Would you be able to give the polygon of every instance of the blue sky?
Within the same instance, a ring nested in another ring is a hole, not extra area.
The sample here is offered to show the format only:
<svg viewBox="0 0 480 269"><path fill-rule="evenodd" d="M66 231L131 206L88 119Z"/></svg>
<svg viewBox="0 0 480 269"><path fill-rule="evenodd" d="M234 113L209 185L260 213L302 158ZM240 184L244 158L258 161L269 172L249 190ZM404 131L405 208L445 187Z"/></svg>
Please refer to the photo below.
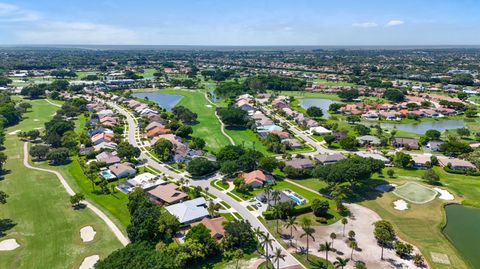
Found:
<svg viewBox="0 0 480 269"><path fill-rule="evenodd" d="M480 1L468 0L405 0L401 1L393 0L328 0L168 0L139 0L135 1L115 0L50 0L46 1L30 0L19 0L7 2L0 1L0 44L140 44L163 45L480 45Z"/></svg>

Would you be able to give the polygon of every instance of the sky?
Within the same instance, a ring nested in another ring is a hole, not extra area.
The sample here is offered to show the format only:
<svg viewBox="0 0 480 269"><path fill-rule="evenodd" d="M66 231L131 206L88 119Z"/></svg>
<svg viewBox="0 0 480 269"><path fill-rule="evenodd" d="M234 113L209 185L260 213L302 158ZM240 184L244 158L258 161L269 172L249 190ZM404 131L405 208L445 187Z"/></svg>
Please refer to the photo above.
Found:
<svg viewBox="0 0 480 269"><path fill-rule="evenodd" d="M118 0L21 0L3 2L0 0L0 44L6 45L23 44L94 44L117 45L229 45L246 46L250 45L269 46L302 45L336 46L377 45L480 45L480 1L468 0L333 0L161 0L138 0L134 1Z"/></svg>

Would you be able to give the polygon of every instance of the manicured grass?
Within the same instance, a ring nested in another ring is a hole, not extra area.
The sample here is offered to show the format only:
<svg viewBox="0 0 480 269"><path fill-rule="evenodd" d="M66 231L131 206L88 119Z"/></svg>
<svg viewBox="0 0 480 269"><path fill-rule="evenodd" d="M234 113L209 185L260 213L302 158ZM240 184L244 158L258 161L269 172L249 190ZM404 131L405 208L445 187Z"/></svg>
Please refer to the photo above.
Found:
<svg viewBox="0 0 480 269"><path fill-rule="evenodd" d="M318 261L326 262L326 260L318 257L311 254L309 254L309 258L308 262L306 259L306 255L303 253L293 253L293 256L298 260L308 269L312 269L317 268L312 265L311 266L311 262ZM328 269L333 269L335 268L333 264L329 261L328 264ZM317 250L312 250L315 251Z"/></svg>
<svg viewBox="0 0 480 269"><path fill-rule="evenodd" d="M306 179L292 180L293 181L296 183L311 189L315 191L318 191L326 187L327 187L327 183L324 181L320 180L317 178L310 178Z"/></svg>
<svg viewBox="0 0 480 269"><path fill-rule="evenodd" d="M245 148L253 148L261 152L266 155L272 153L268 153L267 149L263 144L259 137L253 130L249 129L236 129L226 128L225 130L228 135L234 140L237 145L244 145Z"/></svg>
<svg viewBox="0 0 480 269"><path fill-rule="evenodd" d="M297 91L275 91L278 95L293 96L297 98L320 98L332 100L336 101L340 101L340 98L335 94L326 93L320 92Z"/></svg>
<svg viewBox="0 0 480 269"><path fill-rule="evenodd" d="M354 86L355 84L350 82L344 81L331 81L323 79L315 79L314 78L313 83L317 85L334 86Z"/></svg>
<svg viewBox="0 0 480 269"><path fill-rule="evenodd" d="M69 197L56 176L50 173L32 170L23 166L23 143L14 135L7 135L5 145L8 159L4 167L10 171L0 183L0 188L9 195L7 204L0 206L0 219L10 218L17 225L6 231L7 236L0 239L15 238L21 246L16 250L8 252L0 252L0 268L78 268L85 257L96 254L103 258L116 249L122 247L116 238L102 221L88 209L73 210L70 205ZM57 108L43 100L30 101L32 105L32 112L27 113L23 122L7 129L7 133L17 130L27 131L39 127L49 120ZM79 233L80 229L90 224L97 233L93 242L82 243Z"/></svg>
<svg viewBox="0 0 480 269"><path fill-rule="evenodd" d="M198 114L198 124L192 126L194 132L193 136L201 137L205 140L207 144L206 148L215 152L225 146L230 144L229 140L221 132L221 126L219 121L215 115L215 107L207 107L207 105L211 105L206 99L203 91L197 90L166 89L165 89L163 89L158 92L172 94L177 94L183 96L177 105L181 105L186 107Z"/></svg>
<svg viewBox="0 0 480 269"><path fill-rule="evenodd" d="M84 174L77 158L73 158L71 163L64 165L52 167L45 163L36 164L37 166L56 170L64 176L74 191L83 193L90 201L98 205L115 223L125 231L127 226L130 222L130 218L127 206L128 202L128 196L122 192L116 190L116 193L106 194L101 194L98 186L92 189L92 183ZM112 185L116 186L118 182L113 182L108 184L110 191Z"/></svg>

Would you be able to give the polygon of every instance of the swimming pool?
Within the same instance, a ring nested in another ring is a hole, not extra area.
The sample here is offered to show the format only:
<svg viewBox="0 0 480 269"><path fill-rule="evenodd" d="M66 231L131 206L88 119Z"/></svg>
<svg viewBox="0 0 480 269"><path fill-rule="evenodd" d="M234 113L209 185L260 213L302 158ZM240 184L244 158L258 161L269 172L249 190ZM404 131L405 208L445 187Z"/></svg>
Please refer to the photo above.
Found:
<svg viewBox="0 0 480 269"><path fill-rule="evenodd" d="M102 170L101 172L100 170L100 174L104 179L111 180L109 179L114 179L117 177L109 170Z"/></svg>
<svg viewBox="0 0 480 269"><path fill-rule="evenodd" d="M307 200L301 196L294 192L289 189L285 189L281 191L295 202L298 205L306 204L307 202Z"/></svg>

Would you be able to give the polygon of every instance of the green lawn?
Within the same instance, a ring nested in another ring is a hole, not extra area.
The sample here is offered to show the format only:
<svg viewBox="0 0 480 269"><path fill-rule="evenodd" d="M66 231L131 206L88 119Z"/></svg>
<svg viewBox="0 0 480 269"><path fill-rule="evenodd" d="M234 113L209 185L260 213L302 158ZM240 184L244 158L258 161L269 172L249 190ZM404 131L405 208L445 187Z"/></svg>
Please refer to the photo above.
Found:
<svg viewBox="0 0 480 269"><path fill-rule="evenodd" d="M23 166L23 143L14 135L7 135L5 145L8 159L4 167L10 171L0 183L0 189L4 190L9 196L7 204L0 206L0 218L8 218L17 224L11 229L6 231L6 236L1 239L14 238L20 243L21 247L13 251L7 252L0 252L0 268L78 268L86 256L97 254L102 258L122 246L116 238L102 221L88 209L74 210L70 207L69 197L57 178L53 174L29 169ZM53 115L57 108L43 100L31 101L33 111L26 114L23 122L7 129L7 133L17 130L25 131L40 127ZM81 228L90 224L98 232L93 242L83 243L80 238L79 232Z"/></svg>
<svg viewBox="0 0 480 269"><path fill-rule="evenodd" d="M296 98L320 98L332 100L336 101L340 101L340 98L335 94L326 93L320 92L297 91L270 91L270 93L277 93L278 95L293 96Z"/></svg>
<svg viewBox="0 0 480 269"><path fill-rule="evenodd" d="M234 129L226 128L226 133L234 140L237 145L243 145L247 148L253 148L261 152L266 155L269 155L273 153L268 153L267 149L262 142L259 137L253 130L249 129Z"/></svg>
<svg viewBox="0 0 480 269"><path fill-rule="evenodd" d="M334 86L355 86L355 84L350 82L344 81L331 81L323 79L315 79L314 78L313 83L317 85Z"/></svg>

